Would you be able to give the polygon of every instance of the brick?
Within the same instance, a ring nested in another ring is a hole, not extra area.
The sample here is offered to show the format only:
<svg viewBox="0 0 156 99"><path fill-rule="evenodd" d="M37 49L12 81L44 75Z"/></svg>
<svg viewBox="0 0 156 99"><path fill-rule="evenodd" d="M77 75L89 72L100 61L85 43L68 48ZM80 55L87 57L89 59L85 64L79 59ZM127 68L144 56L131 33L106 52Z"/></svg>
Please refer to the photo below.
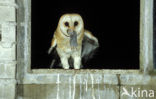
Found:
<svg viewBox="0 0 156 99"><path fill-rule="evenodd" d="M9 64L4 63L0 63L0 79L3 78L15 78L15 73L16 75L15 71L16 73L16 67L15 69L16 65L15 63Z"/></svg>
<svg viewBox="0 0 156 99"><path fill-rule="evenodd" d="M13 79L0 79L0 99L15 99L15 94L16 90L15 92L16 86L16 81Z"/></svg>
<svg viewBox="0 0 156 99"><path fill-rule="evenodd" d="M11 45L13 46L9 48L5 48L4 49L3 44L0 44L0 61L14 61L15 59L15 51L16 53L15 48L15 44Z"/></svg>
<svg viewBox="0 0 156 99"><path fill-rule="evenodd" d="M4 6L0 6L0 22L13 21L15 21L15 7Z"/></svg>
<svg viewBox="0 0 156 99"><path fill-rule="evenodd" d="M16 38L15 34L16 35L15 27L15 23L4 23L2 24L1 25L2 38L2 42L15 42Z"/></svg>
<svg viewBox="0 0 156 99"><path fill-rule="evenodd" d="M0 3L14 3L16 1L14 0L0 0Z"/></svg>

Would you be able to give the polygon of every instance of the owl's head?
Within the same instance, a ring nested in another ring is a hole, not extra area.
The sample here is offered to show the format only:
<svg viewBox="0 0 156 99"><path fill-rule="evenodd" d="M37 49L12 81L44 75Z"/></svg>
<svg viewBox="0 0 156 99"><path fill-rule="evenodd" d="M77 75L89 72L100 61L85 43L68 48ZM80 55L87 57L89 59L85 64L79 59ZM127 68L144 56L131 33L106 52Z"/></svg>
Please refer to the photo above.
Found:
<svg viewBox="0 0 156 99"><path fill-rule="evenodd" d="M59 22L58 26L61 31L64 35L69 37L70 36L74 33L76 33L76 35L79 35L82 31L84 29L84 25L82 17L78 14L66 14L62 15L59 21Z"/></svg>

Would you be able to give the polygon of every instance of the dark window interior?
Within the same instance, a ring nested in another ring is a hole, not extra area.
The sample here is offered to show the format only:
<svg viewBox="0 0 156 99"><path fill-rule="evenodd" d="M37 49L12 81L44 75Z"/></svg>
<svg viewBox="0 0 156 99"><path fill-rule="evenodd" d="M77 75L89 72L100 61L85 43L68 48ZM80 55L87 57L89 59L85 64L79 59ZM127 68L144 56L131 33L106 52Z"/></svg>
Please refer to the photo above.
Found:
<svg viewBox="0 0 156 99"><path fill-rule="evenodd" d="M153 20L154 24L154 29L153 27L154 31L154 37L153 35L154 39L154 66L156 69L156 1L154 1L154 22Z"/></svg>
<svg viewBox="0 0 156 99"><path fill-rule="evenodd" d="M55 0L55 2L51 0L45 0L47 1L39 0L32 0L32 29L31 38L32 42L31 47L31 63L32 69L43 68L49 68L52 58L52 56L47 54L48 49L51 43L51 39L55 30L57 26L58 21L61 15L65 13L79 13L83 18L85 24L85 28L89 30L98 38L100 45L96 53L93 58L84 65L84 69L139 69L139 22L140 4L140 0L107 0L103 2L101 1L96 2L93 0L83 0L71 1L65 0L63 1L59 0Z"/></svg>

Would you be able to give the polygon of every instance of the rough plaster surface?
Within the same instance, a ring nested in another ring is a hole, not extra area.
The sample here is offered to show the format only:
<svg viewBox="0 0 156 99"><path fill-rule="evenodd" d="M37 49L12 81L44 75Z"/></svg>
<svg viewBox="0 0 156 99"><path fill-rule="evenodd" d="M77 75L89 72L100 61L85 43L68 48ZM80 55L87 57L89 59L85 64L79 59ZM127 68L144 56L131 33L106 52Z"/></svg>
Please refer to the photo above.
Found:
<svg viewBox="0 0 156 99"><path fill-rule="evenodd" d="M120 76L120 80L121 84L126 85L144 85L152 83L151 80L154 79L152 80L156 81L155 76L149 75L135 74L125 74L127 75L122 75ZM153 83L154 85L154 82Z"/></svg>
<svg viewBox="0 0 156 99"><path fill-rule="evenodd" d="M67 84L62 83L52 84L40 84L42 85L36 84L32 84L18 85L18 94L17 99L155 99L155 97L149 97L149 95L147 95L147 98L145 92L143 95L145 97L142 97L142 93L140 92L143 90L147 90L147 94L149 94L149 90L153 90L155 95L156 93L156 85L135 85L119 86L121 87L114 85L96 84L74 84L72 81ZM132 87L135 92L136 96L135 96L122 95L124 91L123 88L125 88L130 95L132 94Z"/></svg>
<svg viewBox="0 0 156 99"><path fill-rule="evenodd" d="M118 84L118 80L116 75L106 74L81 74L77 73L73 74L63 74L65 73L60 74L56 73L57 74L30 74L28 73L23 76L25 76L23 80L22 78L22 82L19 81L19 83L28 84L34 83L37 84L51 84L56 83L56 82L59 77L59 81L64 83L68 83L68 80L71 79L75 79L75 82L79 84L80 83L86 83L90 84L94 83L95 84L100 83L109 84L116 85ZM79 82L79 80L81 80L84 82Z"/></svg>
<svg viewBox="0 0 156 99"><path fill-rule="evenodd" d="M15 99L16 87L16 81L13 79L0 79L0 99Z"/></svg>
<svg viewBox="0 0 156 99"><path fill-rule="evenodd" d="M0 33L1 37L0 44L0 99L17 99L15 98L16 92L16 82L15 78L16 68L16 17L15 6L16 8L15 0L0 0Z"/></svg>
<svg viewBox="0 0 156 99"><path fill-rule="evenodd" d="M0 42L1 43L0 47L0 51L4 51L0 53L0 61L15 61L15 51L16 53L15 48L16 47L14 43L13 46L10 48L5 48L1 46L6 46L7 46L8 43L6 42L2 44L2 42ZM9 46L11 44L8 45ZM3 33L2 32L2 34L3 34ZM3 45L3 44L4 44L5 45Z"/></svg>
<svg viewBox="0 0 156 99"><path fill-rule="evenodd" d="M14 22L5 22L7 23L2 23L1 26L1 30L3 34L2 37L3 38L2 42L4 42L15 43L16 41L16 32L15 34L16 23ZM5 47L5 46L4 45L4 47Z"/></svg>
<svg viewBox="0 0 156 99"><path fill-rule="evenodd" d="M0 3L9 3L7 2L13 3L16 1L14 0L0 0Z"/></svg>
<svg viewBox="0 0 156 99"><path fill-rule="evenodd" d="M83 84L79 84L73 85L72 80L71 83L67 84L62 83L58 84L40 85L36 85L32 84L28 85L18 85L19 91L18 89L18 94L17 99L119 99L119 88L118 86L106 85L95 84L93 85L89 84L87 85ZM30 92L31 90L31 94ZM42 94L41 92L42 90Z"/></svg>
<svg viewBox="0 0 156 99"><path fill-rule="evenodd" d="M3 78L8 78L6 79L10 78L14 79L15 78L15 74L16 68L15 67L15 63L0 63L0 79Z"/></svg>
<svg viewBox="0 0 156 99"><path fill-rule="evenodd" d="M153 70L153 1L155 0L141 0L141 4L140 17L140 64L141 70L145 71L144 72L144 73L148 73Z"/></svg>
<svg viewBox="0 0 156 99"><path fill-rule="evenodd" d="M0 22L11 21L15 21L15 7L5 6L0 6Z"/></svg>

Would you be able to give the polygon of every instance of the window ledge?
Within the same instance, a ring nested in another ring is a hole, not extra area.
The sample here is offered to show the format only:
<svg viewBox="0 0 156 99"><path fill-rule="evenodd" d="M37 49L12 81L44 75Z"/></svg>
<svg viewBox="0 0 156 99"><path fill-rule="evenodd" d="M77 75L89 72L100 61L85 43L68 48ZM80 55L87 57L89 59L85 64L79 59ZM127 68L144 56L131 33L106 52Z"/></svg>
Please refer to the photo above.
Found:
<svg viewBox="0 0 156 99"><path fill-rule="evenodd" d="M89 73L96 74L108 74L106 73L115 74L130 74L128 73L132 74L130 73L137 74L141 72L142 71L135 69L137 70L133 69L130 70L122 69L117 70L113 69L82 69L78 70L70 69L67 70L63 69L33 69L29 71L29 73L38 74L54 74L58 73L62 74L60 73L67 74L85 74Z"/></svg>

